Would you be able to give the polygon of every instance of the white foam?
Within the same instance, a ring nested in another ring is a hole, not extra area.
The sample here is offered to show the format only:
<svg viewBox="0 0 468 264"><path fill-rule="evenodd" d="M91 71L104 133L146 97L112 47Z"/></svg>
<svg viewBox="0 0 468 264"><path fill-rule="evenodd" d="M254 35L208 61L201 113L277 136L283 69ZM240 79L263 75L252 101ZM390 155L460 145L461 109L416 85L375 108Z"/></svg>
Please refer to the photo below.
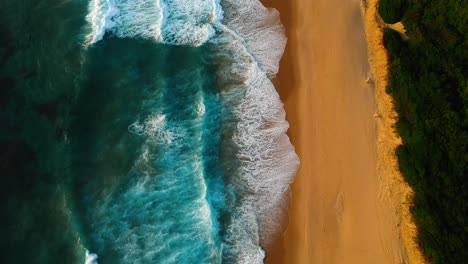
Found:
<svg viewBox="0 0 468 264"><path fill-rule="evenodd" d="M105 33L105 31L113 26L112 18L119 12L115 7L114 0L92 0L89 5L90 11L86 18L91 26L91 31L86 38L86 45L94 43L102 39Z"/></svg>
<svg viewBox="0 0 468 264"><path fill-rule="evenodd" d="M166 115L159 113L154 113L146 117L144 121L136 121L127 128L130 132L141 136L142 135L149 136L152 138L153 142L160 145L165 144L171 144L176 138L180 136L177 130L166 124Z"/></svg>
<svg viewBox="0 0 468 264"><path fill-rule="evenodd" d="M183 45L198 46L208 41L215 33L214 24L219 23L222 18L222 10L216 0L134 0L130 1L126 0L92 0L89 6L89 13L87 19L91 26L92 31L87 38L87 44L92 44L100 41L106 32L111 33L118 37L125 38L138 38L153 39L157 42L176 45Z"/></svg>
<svg viewBox="0 0 468 264"><path fill-rule="evenodd" d="M203 97L202 96L200 100L197 104L197 113L199 117L203 117L206 111Z"/></svg>
<svg viewBox="0 0 468 264"><path fill-rule="evenodd" d="M208 188L204 175L203 156L198 155L203 151L203 144L193 144L192 148L181 151L186 145L188 139L197 142L202 142L203 130L203 115L190 116L185 119L171 119L169 115L162 114L162 109L134 123L129 130L145 139L144 149L134 167L135 175L145 175L141 177L132 177L130 187L121 192L121 201L102 204L101 214L95 224L95 228L106 229L97 239L105 239L124 256L123 260L127 263L193 263L194 252L205 252L204 259L195 259L201 263L221 263L221 252L213 236L217 233L213 224L211 208L207 200ZM174 138L172 144L161 144L161 135L178 127L180 136ZM158 171L153 171L152 166L159 161L162 168ZM198 109L203 102L202 98L194 98ZM141 221L141 217L145 219L142 223L135 226L134 221ZM163 159L169 159L169 163L164 164ZM158 144L157 151L151 148ZM151 174L148 178L147 173Z"/></svg>
<svg viewBox="0 0 468 264"><path fill-rule="evenodd" d="M235 129L232 141L238 148L237 156L240 162L239 174L229 184L242 196L236 203L224 243L227 256L223 256L228 262L249 264L262 263L265 255L261 247L271 242L270 235L280 228L278 219L284 214L289 185L292 181L299 165L299 160L286 134L288 127L282 103L270 79L277 73L286 42L283 28L277 11L265 8L258 0L224 0L220 3L216 0L136 0L132 1L114 0L119 12L105 18L113 22L104 28L118 37L139 37L152 39L166 44L197 46L207 42L211 43L216 50L213 55L215 61L222 61L219 67L218 75L223 101L235 116ZM174 140L174 132L164 128L177 126L163 126L164 120L160 115L155 115L142 122L137 122L129 128L131 132L164 139L159 144ZM199 117L205 113L203 101L198 106ZM200 204L204 216L210 213L204 202ZM103 28L93 24L93 28Z"/></svg>
<svg viewBox="0 0 468 264"><path fill-rule="evenodd" d="M278 72L279 66L279 62L282 56L286 44L286 40L284 28L279 18L279 12L275 9L269 9L265 7L257 0L223 0L224 14L223 24L234 31L239 37L245 41L246 48L254 58L260 68L270 77Z"/></svg>
<svg viewBox="0 0 468 264"><path fill-rule="evenodd" d="M272 235L282 228L280 220L284 215L287 206L288 188L294 177L299 165L299 160L289 139L285 133L289 126L286 120L283 105L270 79L278 70L279 60L284 50L285 44L284 30L279 21L278 13L265 8L256 0L237 1L225 0L223 4L225 15L224 25L219 26L220 33L211 41L217 49L215 56L219 60L226 61L219 70L218 75L224 89L223 99L231 105L237 118L237 126L233 136L233 141L238 148L238 157L241 165L238 177L234 177L232 183L242 195L242 200L235 210L238 214L232 221L227 242L235 263L262 263L264 256L261 246L272 244Z"/></svg>
<svg viewBox="0 0 468 264"><path fill-rule="evenodd" d="M229 103L236 116L237 125L232 140L238 148L237 156L240 162L240 173L234 178L232 183L243 198L241 204L234 210L239 213L232 221L231 227L233 231L227 232L231 237L227 242L233 256L236 256L235 263L262 263L264 254L260 246L269 245L272 241L271 235L281 229L280 220L285 212L288 187L292 181L300 162L286 134L289 125L286 120L282 102L267 74L257 62L240 36L231 30L225 29L214 42L218 48L215 55L218 59L230 61L232 63L225 63L218 73L219 79L223 82L221 86L226 90L222 93L224 101Z"/></svg>
<svg viewBox="0 0 468 264"><path fill-rule="evenodd" d="M97 254L90 253L87 249L86 251L85 262L85 264L98 264L98 260L97 262L98 257Z"/></svg>

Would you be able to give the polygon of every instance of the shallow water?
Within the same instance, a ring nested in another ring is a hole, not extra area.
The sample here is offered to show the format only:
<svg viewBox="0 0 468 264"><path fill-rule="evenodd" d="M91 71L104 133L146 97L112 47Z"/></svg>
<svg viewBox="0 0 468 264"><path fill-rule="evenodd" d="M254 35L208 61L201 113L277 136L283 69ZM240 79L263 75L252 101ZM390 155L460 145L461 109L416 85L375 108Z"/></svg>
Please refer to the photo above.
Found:
<svg viewBox="0 0 468 264"><path fill-rule="evenodd" d="M152 1L97 0L85 1L25 1L2 0L0 9L1 59L1 147L5 150L0 157L5 183L2 187L2 205L7 216L1 219L5 234L2 258L5 263L260 263L264 258L263 246L269 243L269 236L280 229L277 219L284 213L288 188L298 166L298 159L285 133L288 126L280 99L269 79L276 73L285 42L283 30L276 13L268 11L257 1L172 0Z"/></svg>

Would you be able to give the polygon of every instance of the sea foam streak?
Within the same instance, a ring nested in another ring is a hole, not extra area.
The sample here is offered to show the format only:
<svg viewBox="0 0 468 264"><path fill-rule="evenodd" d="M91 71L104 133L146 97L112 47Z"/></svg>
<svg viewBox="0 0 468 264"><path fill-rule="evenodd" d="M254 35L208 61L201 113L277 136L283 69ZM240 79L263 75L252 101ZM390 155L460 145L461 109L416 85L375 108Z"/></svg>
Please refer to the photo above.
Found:
<svg viewBox="0 0 468 264"><path fill-rule="evenodd" d="M91 195L86 203L90 208L88 226L92 231L88 236L94 251L99 253L103 260L112 263L221 263L222 251L217 233L218 227L213 215L212 208L215 204L210 197L216 190L208 179L206 161L211 158L209 154L199 155L205 151L204 137L209 137L215 143L217 138L204 128L207 122L216 118L216 112L210 112L212 107L204 109L204 98L208 96L200 88L208 85L207 79L199 76L208 74L195 65L181 66L180 71L176 70L166 78L159 78L155 88L146 90L150 93L140 105L140 116L128 129L132 137L142 138L144 142L134 165L123 182L116 182L117 192L98 189L104 193L104 198L98 199ZM168 101L179 103L176 107ZM208 100L215 105L214 100Z"/></svg>
<svg viewBox="0 0 468 264"><path fill-rule="evenodd" d="M161 43L196 46L206 43L214 47L213 59L221 62L217 73L223 101L227 112L232 112L233 118L224 122L231 125L233 130L230 141L237 147L237 157L240 167L229 179L228 186L240 197L231 210L230 223L223 238L223 260L234 263L262 263L264 255L261 245L265 246L272 242L270 235L279 230L278 220L284 212L289 185L293 178L299 165L299 160L286 134L288 127L282 103L270 79L277 73L280 59L284 50L286 39L277 12L266 8L257 0L226 0L222 1L208 0L139 0L135 1L113 0L94 0L90 6L90 14L88 18L92 28L88 44L98 42L106 32L122 37L131 38L149 38ZM209 233L213 232L212 213L206 195L207 189L202 171L198 166L182 169L191 171L200 183L198 195L200 199L198 215L192 215L200 224L199 235L211 241ZM166 143L167 153L178 150L171 146L172 140L164 141L176 132L162 129L165 119L159 114L155 114L154 119L137 122L129 128L132 132L152 138L152 142L159 144ZM150 199L165 197L158 192L152 191L144 181L138 186L147 186L143 189ZM202 117L208 109L200 100L198 112ZM137 193L122 196L122 200L129 199ZM212 261L219 259L214 250ZM175 182L166 188L176 189ZM194 156L192 164L200 164ZM177 130L185 134L183 127ZM201 150L194 149L194 155Z"/></svg>
<svg viewBox="0 0 468 264"><path fill-rule="evenodd" d="M238 213L229 229L231 247L238 263L261 263L264 255L259 249L259 244L266 245L272 243L270 235L280 230L280 220L287 204L285 195L298 167L298 158L285 133L288 127L282 103L268 76L273 76L278 71L278 64L286 42L277 12L268 10L257 1L242 1L228 0L223 2L225 25L220 25L220 33L212 41L218 47L216 56L230 62L218 72L223 87L228 91L224 93L225 101L231 102L238 121L233 140L239 148L237 156L241 162L240 174L234 179L237 193L242 193L243 199L239 206L235 209ZM246 92L241 100L236 102L237 97L242 91ZM248 234L259 234L258 238Z"/></svg>
<svg viewBox="0 0 468 264"><path fill-rule="evenodd" d="M87 38L86 44L89 45L101 40L106 31L122 38L144 38L153 39L158 42L176 45L186 45L197 46L202 44L209 40L215 33L214 24L219 23L222 18L222 10L219 6L219 3L214 0L134 0L130 1L126 0L93 0L89 6L90 11L87 19L90 24L92 29Z"/></svg>
<svg viewBox="0 0 468 264"><path fill-rule="evenodd" d="M95 254L90 253L88 252L90 251L86 250L85 260L85 264L98 264L98 260L97 262L98 256Z"/></svg>

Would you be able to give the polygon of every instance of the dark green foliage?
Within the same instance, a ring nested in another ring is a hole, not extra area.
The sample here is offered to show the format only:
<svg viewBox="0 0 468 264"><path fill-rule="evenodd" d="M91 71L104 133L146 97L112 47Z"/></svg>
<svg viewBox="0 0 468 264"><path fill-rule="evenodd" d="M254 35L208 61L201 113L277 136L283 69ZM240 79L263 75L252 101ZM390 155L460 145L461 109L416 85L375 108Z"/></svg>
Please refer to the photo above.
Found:
<svg viewBox="0 0 468 264"><path fill-rule="evenodd" d="M392 24L400 21L403 16L407 4L407 0L381 0L379 3L379 12L383 20L387 23Z"/></svg>
<svg viewBox="0 0 468 264"><path fill-rule="evenodd" d="M401 37L399 33L391 29L387 28L384 29L385 39L385 46L388 50L390 53L395 55L400 54L402 50L402 45L398 42L400 42Z"/></svg>
<svg viewBox="0 0 468 264"><path fill-rule="evenodd" d="M404 176L415 192L415 197L412 212L419 229L419 242L430 263L464 263L468 258L468 209L467 205L468 197L467 171L468 151L468 133L467 106L468 94L467 75L468 49L467 44L468 6L463 0L408 0L403 20L409 39L406 43L400 38L398 33L386 28L384 33L385 43L390 55L391 63L388 92L392 94L399 117L397 128L403 140L403 145L397 151L401 170ZM389 12L401 8L401 1L382 1L380 11L386 22L396 22Z"/></svg>

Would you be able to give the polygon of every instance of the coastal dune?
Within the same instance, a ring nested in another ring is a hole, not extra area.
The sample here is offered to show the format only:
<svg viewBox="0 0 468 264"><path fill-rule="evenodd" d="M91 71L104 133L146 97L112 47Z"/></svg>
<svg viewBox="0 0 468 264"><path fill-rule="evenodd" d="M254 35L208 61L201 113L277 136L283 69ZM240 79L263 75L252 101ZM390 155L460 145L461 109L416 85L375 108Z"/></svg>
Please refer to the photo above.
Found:
<svg viewBox="0 0 468 264"><path fill-rule="evenodd" d="M384 102L387 112L382 112L382 84L382 68L376 77L376 65L370 65L369 53L364 20L361 8L365 8L360 0L261 0L264 5L278 9L288 37L288 42L276 81L276 86L284 103L290 125L289 135L301 160L301 166L291 188L292 200L289 212L289 225L286 231L272 248L267 248L266 263L328 263L419 263L408 260L407 245L412 238L408 235L404 239L402 235L410 222L408 209L401 204L408 201L410 193L397 170L394 148L400 143L392 128L395 118L392 114L391 102ZM407 232L414 234L414 225ZM371 1L374 9L377 1Z"/></svg>

